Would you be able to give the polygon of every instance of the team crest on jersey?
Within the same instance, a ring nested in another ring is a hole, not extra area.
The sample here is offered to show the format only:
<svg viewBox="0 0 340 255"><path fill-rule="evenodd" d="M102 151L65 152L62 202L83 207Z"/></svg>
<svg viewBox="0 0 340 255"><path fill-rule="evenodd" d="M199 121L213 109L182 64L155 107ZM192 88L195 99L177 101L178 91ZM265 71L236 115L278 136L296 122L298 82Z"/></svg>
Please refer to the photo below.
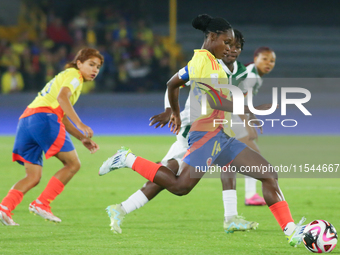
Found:
<svg viewBox="0 0 340 255"><path fill-rule="evenodd" d="M209 166L212 164L212 157L209 157L206 162L208 167Z"/></svg>

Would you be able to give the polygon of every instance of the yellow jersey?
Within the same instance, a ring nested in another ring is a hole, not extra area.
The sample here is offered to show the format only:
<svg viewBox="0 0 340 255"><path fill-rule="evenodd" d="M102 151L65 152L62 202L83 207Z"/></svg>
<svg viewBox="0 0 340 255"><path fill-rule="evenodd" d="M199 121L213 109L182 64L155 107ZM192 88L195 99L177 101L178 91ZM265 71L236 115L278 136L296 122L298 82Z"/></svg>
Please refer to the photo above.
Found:
<svg viewBox="0 0 340 255"><path fill-rule="evenodd" d="M188 64L189 77L191 85L190 98L190 102L191 106L190 111L190 115L191 121L194 121L191 127L190 131L214 131L218 128L224 128L224 132L229 136L233 138L234 134L230 127L230 120L231 114L228 112L212 109L207 101L206 97L210 96L208 91L212 90L217 92L219 99L214 103L220 104L219 98L223 97L230 100L230 93L229 89L216 87L219 84L228 84L228 77L224 70L215 57L207 50L202 49L198 50L194 50L194 55ZM206 114L202 114L202 104L206 109ZM216 125L213 120L219 120ZM224 124L217 124L219 123L226 123Z"/></svg>
<svg viewBox="0 0 340 255"><path fill-rule="evenodd" d="M35 113L43 112L52 113L56 114L62 120L64 113L59 104L57 100L58 95L62 87L67 87L71 90L72 94L70 98L69 98L72 105L76 103L81 93L83 85L83 78L79 70L72 68L68 68L57 75L50 81L46 84L44 88L39 92L37 96L32 103L28 105L28 106L20 118L23 118L31 115Z"/></svg>

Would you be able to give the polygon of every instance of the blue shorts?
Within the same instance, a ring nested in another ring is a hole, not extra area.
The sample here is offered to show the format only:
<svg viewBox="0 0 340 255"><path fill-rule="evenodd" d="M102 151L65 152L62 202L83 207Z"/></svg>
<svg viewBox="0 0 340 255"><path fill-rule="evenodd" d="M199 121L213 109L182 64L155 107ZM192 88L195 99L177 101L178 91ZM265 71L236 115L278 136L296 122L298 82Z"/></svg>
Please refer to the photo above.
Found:
<svg viewBox="0 0 340 255"><path fill-rule="evenodd" d="M74 146L68 133L66 132L64 124L59 120L57 115L50 113L36 113L32 115L21 119L20 118L17 128L14 146L13 150L12 159L23 165L25 162L43 166L43 160L42 155L44 151L46 159L47 159L55 155L59 152L66 152L74 150Z"/></svg>
<svg viewBox="0 0 340 255"><path fill-rule="evenodd" d="M189 147L187 152L184 156L183 161L188 164L194 167L198 167L202 169L205 169L213 164L223 167L229 165L241 151L247 147L245 144L235 139L230 137L224 133L223 129L220 128L212 132L192 131L189 134Z"/></svg>

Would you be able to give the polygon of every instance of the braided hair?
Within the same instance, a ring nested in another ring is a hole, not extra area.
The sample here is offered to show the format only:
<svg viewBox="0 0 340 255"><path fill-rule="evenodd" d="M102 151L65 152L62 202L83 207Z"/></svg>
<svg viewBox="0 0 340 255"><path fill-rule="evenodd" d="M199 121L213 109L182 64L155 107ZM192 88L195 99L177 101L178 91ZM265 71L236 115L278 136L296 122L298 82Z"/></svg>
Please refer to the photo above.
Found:
<svg viewBox="0 0 340 255"><path fill-rule="evenodd" d="M206 37L210 32L213 32L219 34L225 32L230 29L232 29L232 28L229 22L222 18L213 18L210 16L206 14L201 14L194 18L192 22L192 26L196 29L203 31Z"/></svg>

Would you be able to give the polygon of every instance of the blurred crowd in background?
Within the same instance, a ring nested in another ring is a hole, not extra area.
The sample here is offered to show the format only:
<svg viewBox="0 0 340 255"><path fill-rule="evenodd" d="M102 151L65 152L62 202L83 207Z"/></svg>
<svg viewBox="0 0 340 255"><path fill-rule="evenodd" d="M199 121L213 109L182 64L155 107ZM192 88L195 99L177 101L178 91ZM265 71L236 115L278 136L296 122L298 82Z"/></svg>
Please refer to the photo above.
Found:
<svg viewBox="0 0 340 255"><path fill-rule="evenodd" d="M98 76L94 82L88 82L84 83L83 93L98 92L129 92L164 91L165 85L171 74L170 62L171 54L175 54L175 66L181 60L180 47L171 45L168 38L155 34L145 19L111 6L86 9L79 10L73 18L67 20L57 16L52 10L42 8L37 5L29 5L22 3L17 27L0 27L0 69L1 93L11 93L19 91L40 91L46 83L62 70L67 62L71 61L79 50L84 47L93 47L99 50L105 58L105 62Z"/></svg>

